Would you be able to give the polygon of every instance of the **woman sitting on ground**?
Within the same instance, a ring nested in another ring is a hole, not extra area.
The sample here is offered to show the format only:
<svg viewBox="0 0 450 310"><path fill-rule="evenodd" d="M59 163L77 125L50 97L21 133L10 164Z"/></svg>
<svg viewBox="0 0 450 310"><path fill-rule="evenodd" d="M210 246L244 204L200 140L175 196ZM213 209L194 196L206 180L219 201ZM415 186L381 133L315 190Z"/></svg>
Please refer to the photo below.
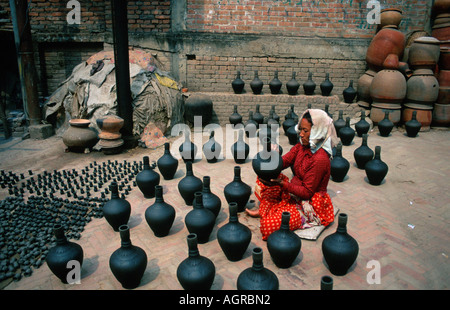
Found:
<svg viewBox="0 0 450 310"><path fill-rule="evenodd" d="M279 178L270 182L264 181L258 178L256 182L255 195L259 201L259 210L245 210L250 216L260 216L260 228L263 240L267 240L269 235L280 228L282 212L286 211L290 212L290 229L295 230L320 225L326 226L334 221L334 209L330 197L327 192L327 187L330 176L330 158L332 154L332 149L337 141L336 133L333 122L326 112L318 109L309 109L304 112L297 127L300 138L300 142L293 146L289 152L283 156L283 169L291 167L294 175L291 181L281 172Z"/></svg>

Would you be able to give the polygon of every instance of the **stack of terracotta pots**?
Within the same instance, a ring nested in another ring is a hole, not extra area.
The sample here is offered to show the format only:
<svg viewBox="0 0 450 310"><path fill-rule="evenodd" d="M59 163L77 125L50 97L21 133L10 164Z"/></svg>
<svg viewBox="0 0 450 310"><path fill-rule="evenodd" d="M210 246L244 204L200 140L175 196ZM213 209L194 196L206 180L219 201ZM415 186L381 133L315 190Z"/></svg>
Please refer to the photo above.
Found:
<svg viewBox="0 0 450 310"><path fill-rule="evenodd" d="M432 36L436 38L443 43L444 46L450 46L450 0L435 0L434 4L432 8L432 20L433 24L432 29Z"/></svg>
<svg viewBox="0 0 450 310"><path fill-rule="evenodd" d="M124 120L117 116L111 115L101 119L97 119L97 124L101 130L101 132L98 136L100 140L98 144L102 151L106 154L115 154L120 152L124 142L121 135L120 131L124 124Z"/></svg>
<svg viewBox="0 0 450 310"><path fill-rule="evenodd" d="M382 10L380 18L381 23L378 27L377 31L368 48L366 55L366 61L369 69L358 79L358 105L370 110L370 118L376 124L385 117L384 110L391 110L390 118L394 123L398 123L401 118L401 104L406 95L406 81L404 76L399 70L401 64L398 60L402 58L405 48L405 35L398 28L402 18L402 14L401 10L393 8Z"/></svg>
<svg viewBox="0 0 450 310"><path fill-rule="evenodd" d="M414 72L407 82L407 93L401 120L405 123L412 119L413 111L416 111L417 119L422 125L421 131L426 131L430 129L432 118L433 109L439 94L439 83L435 76L434 72L438 62L440 54L440 41L433 37L424 36L414 40L409 49L408 60L409 66Z"/></svg>

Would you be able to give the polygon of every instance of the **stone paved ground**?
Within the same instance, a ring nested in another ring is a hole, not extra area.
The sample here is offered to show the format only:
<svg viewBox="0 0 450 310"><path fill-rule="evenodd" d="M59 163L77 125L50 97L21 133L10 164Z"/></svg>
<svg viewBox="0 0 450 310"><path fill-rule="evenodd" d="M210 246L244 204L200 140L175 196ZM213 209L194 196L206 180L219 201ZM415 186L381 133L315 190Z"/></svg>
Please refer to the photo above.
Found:
<svg viewBox="0 0 450 310"><path fill-rule="evenodd" d="M422 132L414 139L406 137L403 129L396 130L388 137L380 137L376 128L370 132L368 143L371 149L378 145L382 147L381 159L389 165L389 173L381 186L373 186L368 183L364 171L356 167L353 152L361 143L361 138L355 137L353 145L343 147L343 154L350 162L351 168L343 183L329 182L328 190L336 207L349 216L348 231L359 242L360 250L356 263L345 276L333 276L335 290L405 290L420 289L425 290L446 289L450 288L449 245L450 202L449 167L448 161L450 152L449 133L447 129L433 129L428 132ZM250 218L243 213L239 214L239 220L253 231L252 241L243 259L237 262L229 262L219 247L216 237L217 229L228 222L228 211L222 188L233 180L233 168L236 164L231 158L210 165L204 158L194 163L194 174L200 177L207 175L211 176L211 190L221 197L223 205L214 230L208 243L199 245L200 253L213 261L216 267L216 275L212 290L235 290L238 274L252 264L251 249L257 246L264 248L264 265L275 272L279 279L281 290L317 290L322 275L331 275L323 260L321 245L324 238L336 230L336 222L324 231L316 241L303 240L301 252L293 266L288 269L279 269L272 262L258 228L258 219ZM168 237L156 238L145 221L144 212L154 199L145 199L136 186L127 197L133 208L130 222L132 243L145 249L148 256L148 266L138 290L177 290L182 289L176 278L177 265L187 256L186 229L183 218L191 208L185 205L177 189L177 184L184 175L184 165L181 161L175 180L163 181L165 201L176 207L177 217ZM6 286L5 290L43 289L60 290L122 290L121 286L111 273L108 262L112 252L120 246L119 234L113 231L104 218L90 221L78 242L85 251L80 285L63 285L51 272L45 263L31 275ZM141 160L145 154L155 161L162 155L163 147L153 150L138 148L116 155L105 156L100 151L87 154L65 153L61 138L53 137L43 141L22 140L18 139L4 141L0 146L0 169L24 174L29 168L37 172L67 169L82 169L94 160L101 163L110 159L121 161ZM373 266L366 266L372 260L379 262L381 269L381 284L368 284L367 277ZM241 165L243 181L254 187L255 176L250 160ZM280 142L285 152L291 148L285 136L281 135ZM1 188L0 198L7 197L7 191ZM177 138L170 138L174 146L181 141ZM205 133L202 144L208 138Z"/></svg>

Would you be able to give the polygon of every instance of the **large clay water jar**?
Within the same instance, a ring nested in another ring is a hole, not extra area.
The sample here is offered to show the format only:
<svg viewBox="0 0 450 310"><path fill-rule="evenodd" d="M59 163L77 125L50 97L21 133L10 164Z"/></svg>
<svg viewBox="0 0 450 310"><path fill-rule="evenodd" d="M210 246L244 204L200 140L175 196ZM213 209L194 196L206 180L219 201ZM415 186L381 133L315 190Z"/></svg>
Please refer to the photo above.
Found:
<svg viewBox="0 0 450 310"><path fill-rule="evenodd" d="M407 102L424 104L433 105L438 98L439 92L439 83L433 73L432 69L416 69L413 74L407 81L407 93L406 98Z"/></svg>
<svg viewBox="0 0 450 310"><path fill-rule="evenodd" d="M380 19L380 23L378 27L380 29L381 29L385 27L389 27L398 28L399 25L402 19L402 12L400 9L392 8L381 9Z"/></svg>
<svg viewBox="0 0 450 310"><path fill-rule="evenodd" d="M371 84L370 89L370 95L373 101L373 102L384 103L402 103L402 102L406 96L407 90L407 84L406 79L400 71L396 70L385 69L378 72L374 77Z"/></svg>
<svg viewBox="0 0 450 310"><path fill-rule="evenodd" d="M413 103L405 103L404 108L402 112L402 122L405 123L412 119L413 111L416 111L416 118L422 125L420 131L422 132L430 130L430 126L432 121L433 106L428 105L424 105Z"/></svg>
<svg viewBox="0 0 450 310"><path fill-rule="evenodd" d="M418 69L429 69L433 70L439 60L440 52L440 41L433 37L421 37L414 40L410 47L408 57L408 62L411 68L415 70Z"/></svg>
<svg viewBox="0 0 450 310"><path fill-rule="evenodd" d="M405 47L405 35L401 32L395 29L386 27L382 29L375 35L370 44L367 51L366 56L366 62L371 70L378 71L383 69L383 63L389 54L396 54L401 60Z"/></svg>
<svg viewBox="0 0 450 310"><path fill-rule="evenodd" d="M433 110L432 117L432 124L433 126L442 127L449 127L450 125L450 104L444 104L436 103Z"/></svg>
<svg viewBox="0 0 450 310"><path fill-rule="evenodd" d="M97 134L95 130L89 127L90 123L89 119L71 119L69 122L70 127L66 130L62 137L63 143L67 146L69 151L76 152L83 152L87 149L92 148L98 141Z"/></svg>
<svg viewBox="0 0 450 310"><path fill-rule="evenodd" d="M370 86L374 77L376 73L376 72L370 69L369 68L358 80L358 84L357 88L358 96L358 101L363 101L368 103L372 103L372 99L370 96Z"/></svg>
<svg viewBox="0 0 450 310"><path fill-rule="evenodd" d="M432 27L432 36L440 41L446 41L450 40L450 24L446 23L447 24L442 24L436 25ZM446 43L444 46L448 46Z"/></svg>

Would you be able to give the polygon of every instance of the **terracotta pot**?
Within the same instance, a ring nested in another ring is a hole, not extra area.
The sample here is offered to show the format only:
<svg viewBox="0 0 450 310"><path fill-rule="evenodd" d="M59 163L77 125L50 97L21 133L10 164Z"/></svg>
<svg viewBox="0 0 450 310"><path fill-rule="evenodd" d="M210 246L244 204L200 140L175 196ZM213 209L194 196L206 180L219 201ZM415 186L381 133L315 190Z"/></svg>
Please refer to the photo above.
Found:
<svg viewBox="0 0 450 310"><path fill-rule="evenodd" d="M432 11L433 15L437 15L450 12L450 0L435 0L434 5L433 3Z"/></svg>
<svg viewBox="0 0 450 310"><path fill-rule="evenodd" d="M414 40L409 50L408 59L409 66L413 69L434 69L436 65L439 60L440 53L440 49L439 40L435 38L431 37L421 37Z"/></svg>
<svg viewBox="0 0 450 310"><path fill-rule="evenodd" d="M429 104L431 105L435 103L438 98L439 92L439 83L434 75L432 70L428 69L416 69L413 74L407 81L407 93L406 98L408 102L415 103Z"/></svg>
<svg viewBox="0 0 450 310"><path fill-rule="evenodd" d="M371 99L370 94L370 86L374 77L376 73L375 71L369 69L368 71L367 71L359 78L358 83L357 89L358 95L358 100L365 101L369 103L373 100Z"/></svg>
<svg viewBox="0 0 450 310"><path fill-rule="evenodd" d="M114 116L108 116L108 117L101 119L97 119L97 124L101 130L101 134L100 132L99 137L101 139L111 140L120 139L122 135L119 131L123 127L124 121L122 118Z"/></svg>
<svg viewBox="0 0 450 310"><path fill-rule="evenodd" d="M444 104L450 104L450 87L439 87L439 94L438 96L437 103Z"/></svg>
<svg viewBox="0 0 450 310"><path fill-rule="evenodd" d="M450 40L450 24L446 23L447 24L442 24L433 26L432 29L432 36L440 41L445 41Z"/></svg>
<svg viewBox="0 0 450 310"><path fill-rule="evenodd" d="M376 125L385 118L385 112L389 110L389 119L396 125L400 122L401 116L401 105L396 103L383 103L373 102L371 106L370 117L370 118L374 124L375 125Z"/></svg>
<svg viewBox="0 0 450 310"><path fill-rule="evenodd" d="M398 55L394 54L389 54L383 63L383 68L385 69L389 69L398 70L399 68L399 60Z"/></svg>
<svg viewBox="0 0 450 310"><path fill-rule="evenodd" d="M70 127L66 130L62 137L64 144L68 147L69 151L78 152L83 152L87 148L92 148L98 141L97 134L95 130L89 127L90 123L89 119L71 119L69 122Z"/></svg>
<svg viewBox="0 0 450 310"><path fill-rule="evenodd" d="M406 96L407 88L406 80L404 76L400 71L396 70L385 69L378 72L374 77L371 84L370 89L370 95L373 101L379 102L392 103L401 103Z"/></svg>
<svg viewBox="0 0 450 310"><path fill-rule="evenodd" d="M439 69L442 70L450 70L450 47L441 46L440 49L440 56L438 64L439 64Z"/></svg>
<svg viewBox="0 0 450 310"><path fill-rule="evenodd" d="M438 15L437 15L433 22L433 26L438 25L445 24L450 22L450 14L448 13L443 13Z"/></svg>
<svg viewBox="0 0 450 310"><path fill-rule="evenodd" d="M450 87L450 70L440 70L439 73L438 78L439 86L442 87Z"/></svg>
<svg viewBox="0 0 450 310"><path fill-rule="evenodd" d="M441 126L445 127L449 127L450 125L450 104L444 104L436 103L434 106L432 117L432 125L435 126L441 127Z"/></svg>
<svg viewBox="0 0 450 310"><path fill-rule="evenodd" d="M432 119L432 116L433 106L417 104L413 103L405 103L404 108L402 112L402 122L405 123L410 120L412 119L413 110L414 111L416 111L416 118L422 125L421 129L420 130L421 132L425 131L429 131Z"/></svg>
<svg viewBox="0 0 450 310"><path fill-rule="evenodd" d="M390 27L394 27L398 28L399 24L401 23L402 17L402 12L400 9L392 8L389 8L381 10L380 19L380 24L377 28L381 29L387 26Z"/></svg>
<svg viewBox="0 0 450 310"><path fill-rule="evenodd" d="M378 71L383 69L383 63L389 54L396 54L401 60L405 47L405 35L401 32L395 29L391 28L383 28L375 35L370 44L367 51L366 56L366 62L371 70Z"/></svg>

